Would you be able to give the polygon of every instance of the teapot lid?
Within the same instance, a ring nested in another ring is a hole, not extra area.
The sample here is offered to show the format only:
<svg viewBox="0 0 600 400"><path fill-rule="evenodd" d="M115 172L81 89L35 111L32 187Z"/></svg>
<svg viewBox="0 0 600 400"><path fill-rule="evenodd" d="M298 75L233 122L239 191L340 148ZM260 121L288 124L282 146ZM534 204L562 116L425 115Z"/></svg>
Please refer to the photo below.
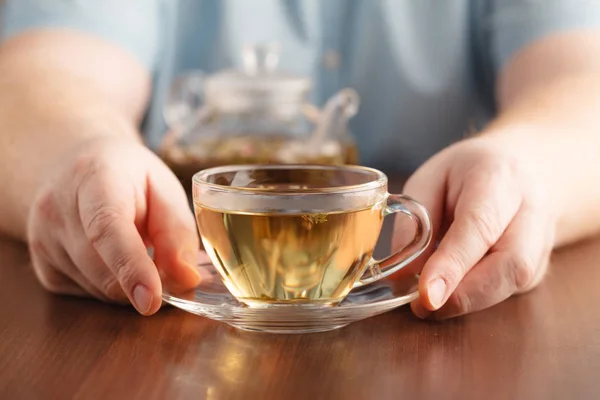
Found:
<svg viewBox="0 0 600 400"><path fill-rule="evenodd" d="M279 49L277 45L260 45L256 46L246 46L242 52L243 70L231 69L216 73L206 78L205 87L206 102L214 104L219 108L248 105L249 101L255 105L266 102L279 101L302 101L311 88L311 80L306 77L277 70L279 59Z"/></svg>

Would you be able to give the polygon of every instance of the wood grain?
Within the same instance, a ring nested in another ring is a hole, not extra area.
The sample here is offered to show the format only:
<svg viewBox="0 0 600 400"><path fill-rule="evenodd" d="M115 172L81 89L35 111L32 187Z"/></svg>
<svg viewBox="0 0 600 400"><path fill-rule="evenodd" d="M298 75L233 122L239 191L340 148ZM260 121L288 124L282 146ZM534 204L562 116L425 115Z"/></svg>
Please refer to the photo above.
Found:
<svg viewBox="0 0 600 400"><path fill-rule="evenodd" d="M401 398L510 399L600 399L600 287L600 239L580 244L554 254L550 271L543 284L531 294L516 297L486 311L442 323L423 322L414 318L406 307L332 332L298 336L272 335L245 332L171 308L165 308L152 318L141 317L128 307L106 305L96 301L55 296L45 292L34 279L24 247L0 241L0 399L192 399L397 399Z"/></svg>

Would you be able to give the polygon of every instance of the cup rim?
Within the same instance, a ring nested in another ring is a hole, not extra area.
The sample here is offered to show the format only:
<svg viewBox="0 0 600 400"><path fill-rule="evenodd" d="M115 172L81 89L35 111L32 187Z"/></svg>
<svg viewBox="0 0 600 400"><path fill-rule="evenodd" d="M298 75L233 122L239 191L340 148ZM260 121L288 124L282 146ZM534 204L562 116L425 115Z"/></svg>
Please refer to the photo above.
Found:
<svg viewBox="0 0 600 400"><path fill-rule="evenodd" d="M372 190L383 187L387 184L387 176L382 172L373 168L355 165L334 165L300 164L242 164L240 165L227 165L208 168L198 172L193 175L192 180L194 186L203 186L213 190L232 193L252 193L273 196L284 196L288 195L295 196L306 194L337 194L357 192L361 192L367 190ZM268 190L257 188L229 186L208 182L207 178L212 175L219 173L235 172L240 171L257 170L261 170L308 169L319 170L327 170L331 171L342 170L360 172L368 172L374 174L375 179L361 184L321 188L310 190L301 189L295 190L287 190L284 192Z"/></svg>

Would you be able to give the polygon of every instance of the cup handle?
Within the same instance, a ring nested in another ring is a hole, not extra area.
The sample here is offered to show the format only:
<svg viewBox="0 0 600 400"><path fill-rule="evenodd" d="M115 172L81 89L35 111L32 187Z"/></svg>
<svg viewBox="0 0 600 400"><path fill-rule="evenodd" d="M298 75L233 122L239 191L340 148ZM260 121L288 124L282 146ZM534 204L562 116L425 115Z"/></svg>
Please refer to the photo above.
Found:
<svg viewBox="0 0 600 400"><path fill-rule="evenodd" d="M419 256L426 248L432 239L431 222L430 217L426 209L420 203L406 195L394 194L388 194L387 203L382 212L384 217L397 213L401 213L407 216L414 222L416 230L413 240L406 246L392 254L380 260L371 259L367 265L366 270L360 278L355 283L353 287L356 288L372 283L390 275L400 270Z"/></svg>

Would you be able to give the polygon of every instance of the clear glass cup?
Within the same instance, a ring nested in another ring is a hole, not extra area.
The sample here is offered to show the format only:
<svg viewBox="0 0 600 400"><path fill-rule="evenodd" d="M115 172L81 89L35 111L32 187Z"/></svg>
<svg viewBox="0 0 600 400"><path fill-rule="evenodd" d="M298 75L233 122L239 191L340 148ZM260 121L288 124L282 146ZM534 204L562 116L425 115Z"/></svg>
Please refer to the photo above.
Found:
<svg viewBox="0 0 600 400"><path fill-rule="evenodd" d="M204 247L229 291L240 302L251 308L296 307L334 307L340 304L352 289L371 284L400 270L423 252L431 240L431 221L426 209L414 199L401 194L390 194L387 190L387 177L381 172L370 168L353 166L280 165L236 165L206 169L193 176L193 200L198 227ZM410 243L389 256L379 260L372 258L384 218L399 212L414 222L415 236Z"/></svg>

